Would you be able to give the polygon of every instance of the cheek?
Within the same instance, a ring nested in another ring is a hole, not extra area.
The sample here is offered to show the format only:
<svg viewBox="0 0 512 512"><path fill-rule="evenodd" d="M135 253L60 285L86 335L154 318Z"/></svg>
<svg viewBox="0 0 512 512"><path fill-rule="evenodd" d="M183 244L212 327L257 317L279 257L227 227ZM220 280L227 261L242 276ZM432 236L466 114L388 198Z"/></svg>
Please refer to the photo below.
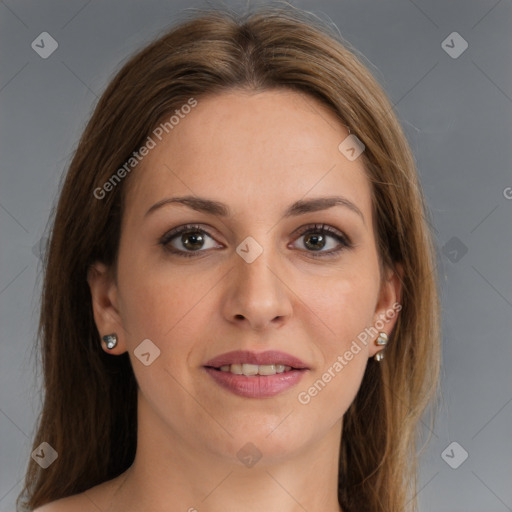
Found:
<svg viewBox="0 0 512 512"><path fill-rule="evenodd" d="M368 345L358 340L358 336L371 325L377 291L372 279L355 276L337 280L336 286L330 286L328 291L319 292L310 299L323 323L330 328L322 330L327 334L321 337L310 334L321 354L321 363L310 377L302 383L297 393L297 401L303 412L311 417L321 417L326 424L331 425L340 419L354 400L362 381L368 360Z"/></svg>
<svg viewBox="0 0 512 512"><path fill-rule="evenodd" d="M331 424L338 420L346 411L354 399L360 386L368 360L368 344L358 338L367 328L371 327L378 295L378 267L376 263L362 258L358 265L348 266L332 279L315 288L315 292L308 295L308 305L321 321L315 322L317 327L322 325L323 336L319 336L319 332L308 332L321 354L322 363L306 382L300 388L297 402L310 413L320 414Z"/></svg>
<svg viewBox="0 0 512 512"><path fill-rule="evenodd" d="M378 273L371 270L372 266L368 265L366 269L348 268L334 277L317 284L317 286L307 294L307 304L325 326L323 330L326 334L325 339L330 340L329 345L331 350L344 350L344 347L362 331L371 325L378 297Z"/></svg>
<svg viewBox="0 0 512 512"><path fill-rule="evenodd" d="M123 325L127 333L128 342L132 349L143 339L149 338L162 349L172 340L173 348L179 349L180 345L189 345L193 335L204 324L205 332L209 332L207 326L210 317L206 309L211 306L208 294L218 281L218 276L205 273L170 270L170 263L165 267L155 266L149 269L143 265L130 264L124 267L119 263L119 282L124 284L121 291L122 301L120 305Z"/></svg>

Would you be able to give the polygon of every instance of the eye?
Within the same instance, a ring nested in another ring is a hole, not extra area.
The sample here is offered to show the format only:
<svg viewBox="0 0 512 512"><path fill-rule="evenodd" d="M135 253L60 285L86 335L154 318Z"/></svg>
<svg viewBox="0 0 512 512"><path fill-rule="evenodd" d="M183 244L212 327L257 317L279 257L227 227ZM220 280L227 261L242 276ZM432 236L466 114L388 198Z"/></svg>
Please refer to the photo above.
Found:
<svg viewBox="0 0 512 512"><path fill-rule="evenodd" d="M298 240L304 237L303 245L311 256L317 258L335 256L343 250L352 247L350 239L340 231L332 227L321 224L306 226L300 230ZM330 250L323 250L330 245L335 247ZM329 238L332 241L329 243Z"/></svg>
<svg viewBox="0 0 512 512"><path fill-rule="evenodd" d="M163 246L166 251L179 256L188 257L198 256L208 249L223 247L213 243L213 237L206 231L198 225L193 225L192 224L177 227L168 232L159 240L159 244ZM301 228L295 242L301 238L304 238L303 245L310 256L316 258L335 256L343 250L352 247L350 239L340 231L335 228L321 224L315 224ZM334 246L329 250L324 250L330 246ZM210 244L206 243L210 240Z"/></svg>
<svg viewBox="0 0 512 512"><path fill-rule="evenodd" d="M160 239L159 243L168 251L177 255L187 257L193 257L199 252L204 252L204 250L219 247L213 244L204 246L206 241L214 239L203 229L197 225L185 225L176 228L167 233Z"/></svg>

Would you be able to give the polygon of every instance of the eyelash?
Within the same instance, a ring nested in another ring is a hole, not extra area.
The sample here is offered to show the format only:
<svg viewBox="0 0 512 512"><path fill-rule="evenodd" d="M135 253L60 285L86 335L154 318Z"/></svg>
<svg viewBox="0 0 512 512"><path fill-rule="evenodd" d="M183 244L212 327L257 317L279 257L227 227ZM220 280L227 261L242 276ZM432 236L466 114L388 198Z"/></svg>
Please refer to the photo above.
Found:
<svg viewBox="0 0 512 512"><path fill-rule="evenodd" d="M341 232L336 229L324 224L313 224L301 228L296 240L305 235L313 233L316 234L327 235L337 240L341 247L337 249L326 252L321 250L317 252L313 251L305 250L305 252L310 253L311 257L316 258L327 258L336 256L342 251L353 247L349 238ZM182 257L195 257L199 254L207 251L199 249L196 251L185 251L179 250L169 245L173 239L186 232L206 234L211 238L214 238L209 233L198 225L194 224L188 224L173 229L162 237L158 243L163 246L164 250Z"/></svg>

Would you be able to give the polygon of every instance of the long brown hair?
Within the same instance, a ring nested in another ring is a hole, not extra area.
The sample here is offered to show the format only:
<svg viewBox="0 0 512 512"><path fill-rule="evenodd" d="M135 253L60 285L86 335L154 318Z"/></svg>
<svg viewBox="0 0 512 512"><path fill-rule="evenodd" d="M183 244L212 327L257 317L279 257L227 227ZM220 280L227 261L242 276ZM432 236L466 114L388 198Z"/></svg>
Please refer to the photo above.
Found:
<svg viewBox="0 0 512 512"><path fill-rule="evenodd" d="M241 16L226 10L204 10L185 20L129 60L116 75L100 99L80 141L62 187L46 256L39 331L44 379L44 400L33 448L45 440L59 453L58 459L45 470L29 458L25 486L17 501L29 510L54 500L84 491L121 474L132 464L136 450L137 386L127 353L115 358L103 353L93 315L86 271L94 261L102 261L115 270L127 176L100 199L94 195L145 141L161 120L190 100L240 87L254 92L284 87L324 103L366 146L362 156L371 185L377 241L382 267L403 269L401 310L382 363L369 360L359 393L344 417L339 467L339 501L345 512L397 512L416 508L417 425L436 388L440 357L435 254L426 217L426 208L416 173L414 160L400 125L384 92L350 47L332 26L310 14L290 6L261 8Z"/></svg>

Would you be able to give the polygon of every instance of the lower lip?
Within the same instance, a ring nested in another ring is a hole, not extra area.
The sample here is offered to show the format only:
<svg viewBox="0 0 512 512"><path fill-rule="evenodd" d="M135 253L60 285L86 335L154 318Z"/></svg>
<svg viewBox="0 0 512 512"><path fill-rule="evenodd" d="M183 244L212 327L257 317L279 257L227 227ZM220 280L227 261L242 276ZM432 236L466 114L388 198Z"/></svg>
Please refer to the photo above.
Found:
<svg viewBox="0 0 512 512"><path fill-rule="evenodd" d="M264 398L274 396L289 389L298 383L306 370L292 370L285 372L267 376L256 375L252 376L239 375L229 372L225 372L211 368L205 367L207 372L219 385L237 395L250 398Z"/></svg>

